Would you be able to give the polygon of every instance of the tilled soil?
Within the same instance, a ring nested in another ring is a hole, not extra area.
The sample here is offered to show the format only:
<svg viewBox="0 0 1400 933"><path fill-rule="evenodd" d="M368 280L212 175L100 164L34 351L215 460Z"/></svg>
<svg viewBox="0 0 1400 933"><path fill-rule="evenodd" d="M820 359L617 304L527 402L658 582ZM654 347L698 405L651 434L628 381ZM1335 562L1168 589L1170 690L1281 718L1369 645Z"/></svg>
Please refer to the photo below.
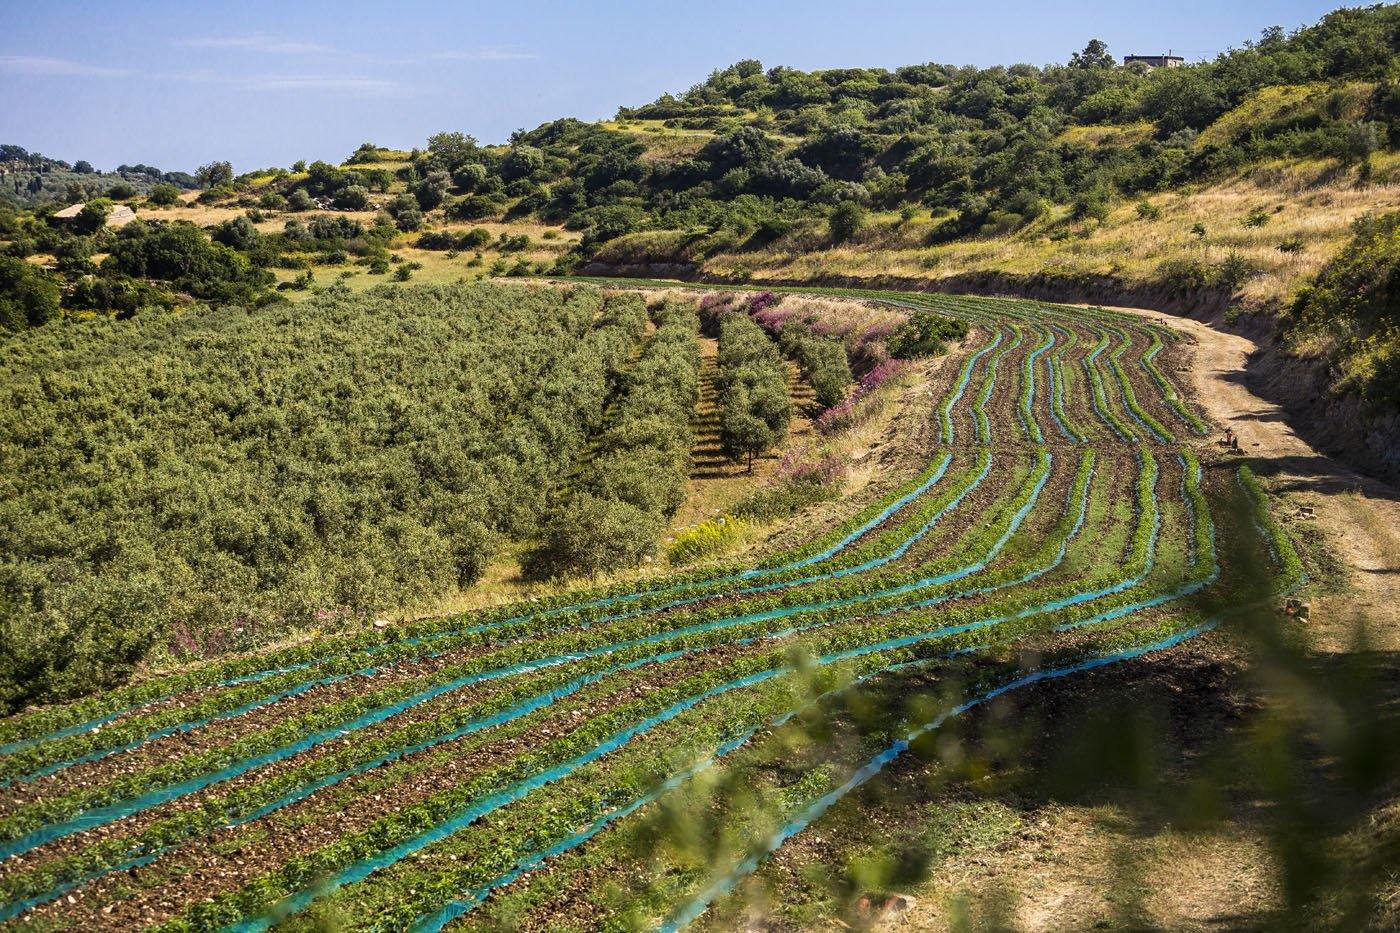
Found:
<svg viewBox="0 0 1400 933"><path fill-rule="evenodd" d="M424 801L440 791L567 735L575 723L595 718L688 676L712 669L739 655L742 649L726 646L701 655L649 669L624 688L579 704L571 704L521 733L476 746L461 757L449 758L373 794L327 810L321 805L325 790L278 811L276 828L266 834L264 820L201 837L199 848L187 848L153 866L105 878L88 886L78 905L58 902L35 909L35 917L61 912L67 923L81 906L93 911L91 922L113 924L161 922L178 914L181 906L230 891L340 837L365 830L385 816ZM131 897L119 898L119 893L148 874L170 881L157 887L137 890ZM347 780L339 789L352 791L360 784L379 781L380 775L372 772ZM439 756L463 740L419 754ZM249 840L240 846L234 840Z"/></svg>

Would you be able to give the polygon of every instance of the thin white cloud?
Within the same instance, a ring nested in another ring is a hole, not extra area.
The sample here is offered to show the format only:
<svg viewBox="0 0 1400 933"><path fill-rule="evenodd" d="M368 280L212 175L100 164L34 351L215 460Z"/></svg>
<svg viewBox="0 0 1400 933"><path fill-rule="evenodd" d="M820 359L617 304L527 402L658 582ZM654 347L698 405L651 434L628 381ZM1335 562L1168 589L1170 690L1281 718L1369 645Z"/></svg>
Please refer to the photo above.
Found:
<svg viewBox="0 0 1400 933"><path fill-rule="evenodd" d="M401 93L407 90L407 86L395 81L354 76L299 74L264 74L232 78L232 83L246 90L259 91L291 90L344 92L376 96Z"/></svg>
<svg viewBox="0 0 1400 933"><path fill-rule="evenodd" d="M132 75L131 70L93 65L76 61L49 57L0 55L0 71L7 73L46 76L71 76L116 77Z"/></svg>
<svg viewBox="0 0 1400 933"><path fill-rule="evenodd" d="M438 60L471 61L479 61L488 62L533 60L539 57L537 53L511 48L484 48L475 50L452 50L427 54L427 58Z"/></svg>
<svg viewBox="0 0 1400 933"><path fill-rule="evenodd" d="M177 45L192 48L222 48L243 50L271 54L303 55L308 54L323 54L334 53L334 49L321 43L293 40L264 35L245 36L203 37L178 40Z"/></svg>
<svg viewBox="0 0 1400 933"><path fill-rule="evenodd" d="M536 60L540 57L537 53L520 49L493 47L473 50L447 50L423 53L414 57L356 56L351 57L368 64L399 67L421 65L427 62L503 62Z"/></svg>

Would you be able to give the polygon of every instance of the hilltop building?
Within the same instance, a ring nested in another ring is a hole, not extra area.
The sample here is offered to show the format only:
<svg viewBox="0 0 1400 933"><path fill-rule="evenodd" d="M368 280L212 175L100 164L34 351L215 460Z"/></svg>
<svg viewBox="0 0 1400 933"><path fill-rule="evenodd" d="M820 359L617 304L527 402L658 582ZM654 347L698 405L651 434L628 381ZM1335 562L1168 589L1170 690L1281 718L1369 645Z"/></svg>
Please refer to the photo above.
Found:
<svg viewBox="0 0 1400 933"><path fill-rule="evenodd" d="M1185 64L1184 57L1171 55L1169 50L1168 54L1162 55L1125 55L1122 63L1126 66L1136 63L1142 63L1152 68L1176 68L1181 67Z"/></svg>

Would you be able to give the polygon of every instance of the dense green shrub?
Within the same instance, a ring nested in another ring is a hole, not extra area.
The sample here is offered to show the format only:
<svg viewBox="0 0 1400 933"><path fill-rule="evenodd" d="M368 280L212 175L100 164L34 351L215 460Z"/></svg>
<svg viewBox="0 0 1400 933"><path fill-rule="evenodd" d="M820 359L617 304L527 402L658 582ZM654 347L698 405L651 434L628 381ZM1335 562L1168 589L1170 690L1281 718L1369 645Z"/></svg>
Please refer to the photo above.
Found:
<svg viewBox="0 0 1400 933"><path fill-rule="evenodd" d="M18 258L0 257L0 331L16 331L44 324L58 315L60 304L60 290L40 268Z"/></svg>
<svg viewBox="0 0 1400 933"><path fill-rule="evenodd" d="M363 210L369 205L369 192L367 188L361 185L348 185L337 192L334 198L334 203L336 207L347 210Z"/></svg>
<svg viewBox="0 0 1400 933"><path fill-rule="evenodd" d="M113 207L113 202L106 198L97 198L86 203L74 221L75 230L83 234L94 234L103 229Z"/></svg>
<svg viewBox="0 0 1400 933"><path fill-rule="evenodd" d="M717 364L721 421L721 442L726 452L736 460L746 458L751 469L754 457L775 446L786 436L791 416L791 404L787 390L787 371L777 348L758 324L742 314L728 314L721 317Z"/></svg>
<svg viewBox="0 0 1400 933"><path fill-rule="evenodd" d="M303 189L297 188L290 193L287 197L287 209L293 211L300 212L310 210L315 207L315 203L309 193Z"/></svg>
<svg viewBox="0 0 1400 933"><path fill-rule="evenodd" d="M245 252L255 247L261 239L261 235L249 218L242 216L237 216L217 225L211 230L210 237L212 241Z"/></svg>
<svg viewBox="0 0 1400 933"><path fill-rule="evenodd" d="M420 208L424 211L429 211L441 205L451 184L450 176L445 171L433 171L414 187L414 195Z"/></svg>
<svg viewBox="0 0 1400 933"><path fill-rule="evenodd" d="M122 229L102 267L104 273L113 272L128 276L161 280L194 297L214 301L250 302L255 300L260 290L272 282L272 274L254 266L236 250L222 244L213 242L198 228L185 221L154 227L134 221Z"/></svg>
<svg viewBox="0 0 1400 933"><path fill-rule="evenodd" d="M652 553L661 528L661 516L646 511L627 501L598 496L586 491L570 498L568 508L553 512L543 530L544 546L534 553L530 565L534 573L545 576L579 575L592 578L612 570L638 565Z"/></svg>
<svg viewBox="0 0 1400 933"><path fill-rule="evenodd" d="M844 242L852 238L863 226L865 222L865 212L859 203L852 201L843 201L832 209L828 217L828 225L831 238L836 243Z"/></svg>
<svg viewBox="0 0 1400 933"><path fill-rule="evenodd" d="M691 422L699 391L698 319L693 305L669 298L655 310L656 329L636 363L626 370L624 357L614 355L615 407L610 421L594 442L590 459L565 496L552 509L541 543L524 561L526 572L538 577L590 576L635 565L654 553L657 538L666 521L683 502L692 445ZM638 295L620 294L611 298L600 332L611 322L619 337L639 335L645 323L644 306Z"/></svg>
<svg viewBox="0 0 1400 933"><path fill-rule="evenodd" d="M453 203L448 208L446 212L449 218L463 220L480 220L491 216L497 213L499 209L497 203L488 197L480 195L472 195Z"/></svg>
<svg viewBox="0 0 1400 933"><path fill-rule="evenodd" d="M967 335L967 322L924 311L915 311L890 337L887 344L891 356L900 359L909 359L922 356L936 355L942 353L948 341L961 339Z"/></svg>
<svg viewBox="0 0 1400 933"><path fill-rule="evenodd" d="M0 619L0 702L6 705L95 689L121 679L155 647L176 645L193 653L250 647L293 626L428 600L478 578L498 536L534 536L551 490L602 424L604 407L645 324L644 313L595 328L602 297L591 287L569 291L479 285L444 288L382 288L357 296L337 288L298 306L249 312L234 307L31 330L5 341L0 365ZM683 352L653 359L627 412L627 431L656 411L688 410L696 376ZM677 456L683 483L688 441L674 438L664 482L673 482ZM662 381L683 383L667 403L649 403ZM13 274L15 260L2 260L0 274Z"/></svg>

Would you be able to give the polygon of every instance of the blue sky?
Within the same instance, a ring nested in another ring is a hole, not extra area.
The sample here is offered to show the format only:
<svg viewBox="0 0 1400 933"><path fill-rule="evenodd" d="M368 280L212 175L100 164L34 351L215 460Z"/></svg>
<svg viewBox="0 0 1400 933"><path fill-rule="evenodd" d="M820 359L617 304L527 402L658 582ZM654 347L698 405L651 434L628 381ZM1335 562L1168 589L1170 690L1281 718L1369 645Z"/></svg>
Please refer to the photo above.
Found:
<svg viewBox="0 0 1400 933"><path fill-rule="evenodd" d="M1157 53L1170 47L1192 58L1206 57L1253 37L1270 24L1292 28L1312 23L1336 2L1234 0L1052 4L1020 0L862 2L858 0L733 0L565 3L522 0L453 3L268 0L103 3L50 0L11 4L0 14L0 140L71 161L84 157L103 170L124 162L187 170L215 158L231 159L238 171L314 158L340 160L362 141L410 148L438 130L463 130L486 142L503 141L511 131L563 115L595 120L701 81L712 70L745 57L802 68L902 65L929 61L978 65L1061 62L1093 36L1105 39L1114 53Z"/></svg>

